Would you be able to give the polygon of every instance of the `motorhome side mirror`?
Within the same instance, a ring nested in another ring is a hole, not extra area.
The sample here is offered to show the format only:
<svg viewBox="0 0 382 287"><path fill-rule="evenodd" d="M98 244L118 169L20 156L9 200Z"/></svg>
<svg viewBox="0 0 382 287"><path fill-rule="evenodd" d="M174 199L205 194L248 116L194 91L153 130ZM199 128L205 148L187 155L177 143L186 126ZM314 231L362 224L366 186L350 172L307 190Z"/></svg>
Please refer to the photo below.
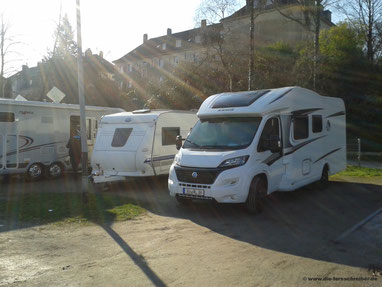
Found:
<svg viewBox="0 0 382 287"><path fill-rule="evenodd" d="M176 149L179 150L180 150L180 149L182 145L182 140L183 142L182 137L183 136L179 135L176 137Z"/></svg>
<svg viewBox="0 0 382 287"><path fill-rule="evenodd" d="M279 136L275 135L271 135L269 140L270 150L273 153L280 152L281 150L281 142Z"/></svg>

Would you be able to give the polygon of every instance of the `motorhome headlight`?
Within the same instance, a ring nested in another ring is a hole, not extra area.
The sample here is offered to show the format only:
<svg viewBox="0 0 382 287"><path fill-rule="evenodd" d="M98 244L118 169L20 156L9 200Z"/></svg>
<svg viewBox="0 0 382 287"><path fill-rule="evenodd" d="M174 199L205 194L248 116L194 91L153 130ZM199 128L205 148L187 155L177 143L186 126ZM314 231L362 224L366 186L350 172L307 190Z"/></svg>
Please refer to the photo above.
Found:
<svg viewBox="0 0 382 287"><path fill-rule="evenodd" d="M180 158L179 154L176 154L174 158L174 164L176 165L180 165Z"/></svg>
<svg viewBox="0 0 382 287"><path fill-rule="evenodd" d="M242 156L229 159L226 160L222 162L219 166L220 167L233 167L240 166L244 165L247 161L249 157L249 155L245 155L247 156Z"/></svg>

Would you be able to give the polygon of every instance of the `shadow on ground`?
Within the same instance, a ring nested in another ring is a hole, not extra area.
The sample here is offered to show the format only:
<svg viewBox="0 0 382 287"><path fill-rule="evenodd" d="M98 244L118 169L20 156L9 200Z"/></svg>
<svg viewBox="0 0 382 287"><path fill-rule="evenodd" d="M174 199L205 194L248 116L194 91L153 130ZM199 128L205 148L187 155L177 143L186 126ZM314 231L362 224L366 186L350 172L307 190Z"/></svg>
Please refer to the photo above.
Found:
<svg viewBox="0 0 382 287"><path fill-rule="evenodd" d="M224 205L198 202L185 206L180 205L168 195L166 178L132 180L110 185L107 191L98 192L92 197L93 205L92 211L84 211L83 206L76 206L73 201L79 204L81 181L68 177L60 180L31 183L16 181L1 185L0 223L7 225L1 231L45 223L31 220L23 226L24 218L19 216L24 212L17 206L9 206L14 198L21 197L28 201L36 196L41 210L49 210L49 202L59 206L63 206L59 216L48 218L47 222L53 222L68 217L81 215L98 224L116 241L127 254L136 259L144 271L145 262L141 262L134 252L110 226L115 219L115 214L110 214L109 209L131 203L136 204L155 214L162 216L186 219L222 235L260 247L297 256L358 267L366 267L370 264L381 264L382 252L379 246L372 245L360 246L331 243L333 239L377 209L382 205L382 195L381 186L366 184L339 182L332 182L328 188L321 190L314 185L289 193L274 193L266 200L263 213L256 215L249 215L241 205ZM155 284L161 284L153 274L149 274ZM42 203L47 205L41 209ZM44 213L36 216L44 217Z"/></svg>

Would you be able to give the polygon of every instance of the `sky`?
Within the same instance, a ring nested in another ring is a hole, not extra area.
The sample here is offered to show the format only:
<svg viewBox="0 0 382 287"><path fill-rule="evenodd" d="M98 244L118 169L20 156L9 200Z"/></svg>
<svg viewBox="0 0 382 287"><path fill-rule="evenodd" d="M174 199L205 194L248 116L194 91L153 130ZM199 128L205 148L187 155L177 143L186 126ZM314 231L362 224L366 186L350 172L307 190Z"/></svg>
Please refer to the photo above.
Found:
<svg viewBox="0 0 382 287"><path fill-rule="evenodd" d="M193 18L196 10L202 0L106 0L81 0L82 36L83 51L90 47L93 53L103 51L104 57L110 61L116 60L142 43L144 33L148 34L149 38L160 36L166 34L167 28L171 28L173 33L194 28L195 24ZM14 50L21 54L12 54L13 62L8 65L8 72L13 74L14 70L19 70L22 64L26 64L31 67L36 65L47 53L48 49L52 50L54 43L53 34L59 18L60 5L62 4L62 13L67 14L74 30L76 29L76 0L0 0L0 12L11 26L10 35L14 36L21 44L14 46Z"/></svg>

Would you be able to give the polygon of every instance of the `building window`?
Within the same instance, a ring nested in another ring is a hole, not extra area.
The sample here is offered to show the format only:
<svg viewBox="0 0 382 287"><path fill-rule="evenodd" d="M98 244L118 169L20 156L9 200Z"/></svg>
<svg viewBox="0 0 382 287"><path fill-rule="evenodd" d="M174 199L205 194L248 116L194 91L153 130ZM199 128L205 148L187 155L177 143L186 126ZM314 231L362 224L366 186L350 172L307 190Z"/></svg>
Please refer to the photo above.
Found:
<svg viewBox="0 0 382 287"><path fill-rule="evenodd" d="M128 83L128 88L132 88L132 82L130 80Z"/></svg>
<svg viewBox="0 0 382 287"><path fill-rule="evenodd" d="M13 122L15 121L15 117L14 113L8 112L0 112L0 122Z"/></svg>
<svg viewBox="0 0 382 287"><path fill-rule="evenodd" d="M124 73L124 69L123 66L120 66L120 72L123 73Z"/></svg>
<svg viewBox="0 0 382 287"><path fill-rule="evenodd" d="M113 138L111 146L114 147L123 147L126 143L133 129L131 128L116 128Z"/></svg>
<svg viewBox="0 0 382 287"><path fill-rule="evenodd" d="M322 116L320 115L313 115L312 118L312 132L314 133L318 133L322 132L323 123Z"/></svg>
<svg viewBox="0 0 382 287"><path fill-rule="evenodd" d="M308 138L309 134L309 123L308 116L298 116L294 118L294 129L293 127L294 139L297 140L304 139Z"/></svg>
<svg viewBox="0 0 382 287"><path fill-rule="evenodd" d="M29 80L29 85L31 86L33 82L33 80Z"/></svg>
<svg viewBox="0 0 382 287"><path fill-rule="evenodd" d="M133 70L132 64L128 64L128 72L132 72Z"/></svg>
<svg viewBox="0 0 382 287"><path fill-rule="evenodd" d="M199 61L197 54L193 54L193 61L194 63L198 63Z"/></svg>
<svg viewBox="0 0 382 287"><path fill-rule="evenodd" d="M174 56L173 61L174 59L174 63L176 66L179 62L179 60L178 56Z"/></svg>
<svg viewBox="0 0 382 287"><path fill-rule="evenodd" d="M176 40L176 48L180 48L182 43L181 40Z"/></svg>
<svg viewBox="0 0 382 287"><path fill-rule="evenodd" d="M162 130L162 144L163 146L170 145L175 145L177 136L180 135L180 128L178 127L163 127Z"/></svg>
<svg viewBox="0 0 382 287"><path fill-rule="evenodd" d="M123 87L123 82L120 82L120 88L122 91Z"/></svg>
<svg viewBox="0 0 382 287"><path fill-rule="evenodd" d="M162 46L162 50L166 50L166 43L163 43Z"/></svg>
<svg viewBox="0 0 382 287"><path fill-rule="evenodd" d="M163 68L164 64L163 59L159 59L159 67L162 68Z"/></svg>
<svg viewBox="0 0 382 287"><path fill-rule="evenodd" d="M198 43L202 42L201 41L201 36L199 35L198 34L195 38L195 42Z"/></svg>

